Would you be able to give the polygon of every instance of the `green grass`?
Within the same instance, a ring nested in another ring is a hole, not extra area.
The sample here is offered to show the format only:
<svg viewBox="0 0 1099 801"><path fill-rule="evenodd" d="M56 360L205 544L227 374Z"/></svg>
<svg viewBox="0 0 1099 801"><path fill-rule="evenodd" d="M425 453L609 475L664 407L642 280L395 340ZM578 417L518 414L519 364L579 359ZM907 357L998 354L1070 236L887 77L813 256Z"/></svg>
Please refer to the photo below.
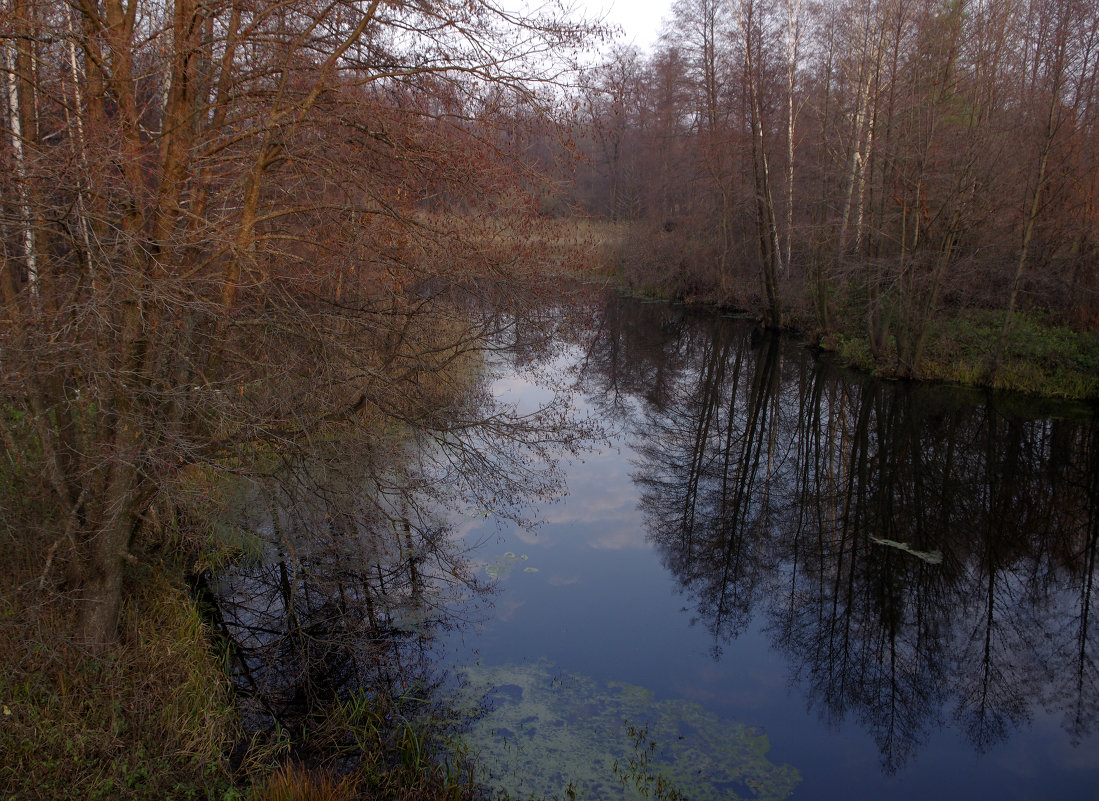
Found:
<svg viewBox="0 0 1099 801"><path fill-rule="evenodd" d="M230 781L225 758L236 728L227 676L208 646L206 628L183 588L170 580L162 570L148 568L142 577L143 587L129 599L124 612L122 641L105 655L92 656L69 644L64 635L68 620L60 603L27 616L18 599L5 594L0 637L3 670L0 674L0 755L0 790L3 798L69 799L231 799L241 797Z"/></svg>
<svg viewBox="0 0 1099 801"><path fill-rule="evenodd" d="M989 384L996 388L1064 398L1086 399L1099 397L1099 333L1076 331L1055 323L1038 313L1017 313L1009 332L1000 369L994 375L990 373L1003 324L1003 311L966 311L953 318L936 321L929 335L926 364L920 368L931 377L967 384Z"/></svg>
<svg viewBox="0 0 1099 801"><path fill-rule="evenodd" d="M1050 397L1084 400L1099 398L1099 333L1076 331L1056 323L1037 313L1018 313L1010 330L1000 368L993 375L992 364L1003 324L1003 312L986 310L966 310L949 317L943 316L930 322L922 358L916 369L916 378L1015 391ZM885 358L874 360L865 331L852 327L845 331L832 333L822 338L821 347L832 352L845 364L890 377L898 367L890 358L895 349L891 340Z"/></svg>
<svg viewBox="0 0 1099 801"><path fill-rule="evenodd" d="M442 734L444 723L429 713L427 703L411 694L399 699L380 699L359 693L334 706L305 733L302 751L312 755L308 768L290 763L269 776L257 789L256 798L263 801L287 798L352 798L385 801L404 799L420 801L462 801L481 797L471 765L460 754L451 738ZM297 795L287 794L295 786L303 792Z"/></svg>

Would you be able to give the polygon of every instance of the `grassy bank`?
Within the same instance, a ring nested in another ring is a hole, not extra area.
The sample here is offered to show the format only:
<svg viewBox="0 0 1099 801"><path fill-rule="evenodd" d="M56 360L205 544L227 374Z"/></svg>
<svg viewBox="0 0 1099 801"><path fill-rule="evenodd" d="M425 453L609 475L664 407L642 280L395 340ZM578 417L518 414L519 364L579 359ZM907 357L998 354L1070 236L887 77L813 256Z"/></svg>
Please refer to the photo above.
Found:
<svg viewBox="0 0 1099 801"><path fill-rule="evenodd" d="M26 596L38 593L34 579L6 589L2 602L0 698L3 704L0 731L0 783L5 798L69 799L162 798L232 799L240 796L229 773L227 756L237 732L228 678L210 646L208 631L180 583L173 581L162 568L141 570L141 586L126 603L121 641L106 654L93 656L69 644L66 635L68 619L64 601Z"/></svg>
<svg viewBox="0 0 1099 801"><path fill-rule="evenodd" d="M1008 335L999 369L993 372L991 368L1003 323L1003 313L986 310L962 310L951 316L943 316L930 322L923 358L917 366L917 378L1069 399L1099 399L1099 333L1073 330L1038 313L1018 314ZM846 364L886 376L895 376L895 341L889 340L884 355L875 360L871 351L869 338L860 330L822 334L820 341L822 348L833 352Z"/></svg>
<svg viewBox="0 0 1099 801"><path fill-rule="evenodd" d="M227 649L194 599L187 577L209 568L220 570L230 560L261 549L232 526L218 525L231 496L225 472L193 465L179 476L172 503L150 505L142 524L154 533L139 533L131 547L117 642L94 653L73 643L73 625L78 600L66 576L73 556L72 534L46 480L36 431L26 414L0 404L4 444L0 451L0 557L6 573L0 589L0 799L184 799L285 801L313 799L387 801L459 801L479 795L469 772L440 757L437 745L447 742L431 724L383 699L360 695L330 704L302 731L247 732L233 688ZM475 352L457 354L447 351L438 356L448 371L433 373L444 401L480 373ZM392 425L371 434L376 445L384 439L394 451L406 434ZM251 462L262 467L266 459L261 452Z"/></svg>
<svg viewBox="0 0 1099 801"><path fill-rule="evenodd" d="M35 577L5 586L0 610L0 799L208 799L212 801L298 801L366 799L372 801L457 801L476 797L477 789L468 771L442 767L428 745L430 733L408 722L395 726L385 705L363 698L335 706L301 741L283 733L249 737L240 726L224 658L183 583L164 565L142 568L134 577L138 585L125 605L120 642L104 654L90 655L67 642L65 602L40 598ZM299 756L304 750L313 756L307 768Z"/></svg>
<svg viewBox="0 0 1099 801"><path fill-rule="evenodd" d="M883 376L947 382L1077 400L1099 399L1099 330L1068 325L1064 319L1038 308L1017 310L1008 333L999 365L993 369L1006 312L985 305L984 288L972 287L973 297L967 296L965 287L952 286L949 298L933 305L922 325L923 339L916 364L902 364L897 332L903 328L898 319L899 298L890 293L879 299L882 311L877 322L879 346L871 348L865 290L856 282L857 270L846 280L834 275L829 291L829 311L823 323L804 276L788 276L778 285L785 325L834 355L843 363ZM583 221L582 229L589 240L603 243L604 262L586 274L606 275L627 292L691 304L728 308L762 316L765 303L751 257L744 263L729 261L722 271L703 239L681 230Z"/></svg>

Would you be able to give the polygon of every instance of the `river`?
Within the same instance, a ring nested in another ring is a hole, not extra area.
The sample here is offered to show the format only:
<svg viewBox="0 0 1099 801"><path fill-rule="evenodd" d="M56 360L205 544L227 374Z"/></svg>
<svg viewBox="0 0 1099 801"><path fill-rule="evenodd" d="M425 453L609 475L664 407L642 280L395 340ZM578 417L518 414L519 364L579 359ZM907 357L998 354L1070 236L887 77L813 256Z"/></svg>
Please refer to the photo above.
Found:
<svg viewBox="0 0 1099 801"><path fill-rule="evenodd" d="M585 798L1034 799L1094 799L1099 782L1099 702L1094 588L1099 531L1099 428L1093 408L943 386L884 381L839 368L792 339L765 332L748 320L614 296L595 305L560 338L538 348L498 348L487 360L486 390L495 407L531 421L548 405L586 423L587 446L528 456L527 470L544 458L556 492L536 492L522 515L499 518L471 503L449 505L445 525L476 585L492 589L487 604L463 594L462 625L435 625L414 650L446 673L433 691L455 703L479 706L462 738L486 768L486 781L513 793ZM419 560L407 608L423 608L414 586L430 569ZM235 592L257 579L237 575Z"/></svg>
<svg viewBox="0 0 1099 801"><path fill-rule="evenodd" d="M486 570L501 577L493 614L475 632L463 631L448 642L453 664L479 663L475 679L523 687L537 708L536 675L542 671L603 693L616 682L646 688L654 714L677 716L676 743L657 743L657 751L695 766L721 757L696 740L737 724L768 737L768 762L797 769L796 798L1094 798L1099 782L1094 584L1099 476L1099 427L1087 408L946 387L884 381L837 369L794 341L767 334L748 321L615 297L587 334L543 363L536 379L526 366L502 365L493 388L497 397L530 409L567 389L577 409L604 422L609 436L603 447L565 466L566 497L537 509L538 529L473 527L466 537L480 543ZM574 750L534 729L570 715L568 704L508 733L532 753L502 765L549 777L542 785L500 778L508 788L560 792L543 760L577 758L608 740L577 737ZM737 791L737 778L711 765L684 792L691 797L707 794L705 773L727 782L714 796ZM482 734L481 745L498 758L509 737ZM537 710L507 709L516 699L500 699L511 720L529 719ZM740 795L763 798L764 791L741 782ZM594 712L581 706L572 727ZM690 715L713 726L681 724Z"/></svg>

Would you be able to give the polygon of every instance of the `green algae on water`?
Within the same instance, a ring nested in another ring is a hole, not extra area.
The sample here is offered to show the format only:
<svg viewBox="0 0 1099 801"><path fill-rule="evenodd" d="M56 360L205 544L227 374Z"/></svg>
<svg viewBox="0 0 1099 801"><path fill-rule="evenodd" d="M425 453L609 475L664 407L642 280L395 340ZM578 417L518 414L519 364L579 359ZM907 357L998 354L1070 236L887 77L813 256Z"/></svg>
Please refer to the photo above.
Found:
<svg viewBox="0 0 1099 801"><path fill-rule="evenodd" d="M463 744L487 771L486 783L512 798L571 798L599 801L654 799L705 801L748 799L779 801L788 797L801 780L800 771L788 765L775 765L766 758L770 745L766 735L742 724L724 720L696 703L682 700L658 700L644 687L616 682L602 684L590 678L556 671L550 663L543 661L529 664L496 666L474 665L464 669L463 701L483 709L463 737Z"/></svg>
<svg viewBox="0 0 1099 801"><path fill-rule="evenodd" d="M509 551L494 560L485 566L485 571L492 581L500 581L507 577L520 562L524 562L528 560L528 555L518 555ZM538 572L538 568L532 568L528 567L522 572Z"/></svg>

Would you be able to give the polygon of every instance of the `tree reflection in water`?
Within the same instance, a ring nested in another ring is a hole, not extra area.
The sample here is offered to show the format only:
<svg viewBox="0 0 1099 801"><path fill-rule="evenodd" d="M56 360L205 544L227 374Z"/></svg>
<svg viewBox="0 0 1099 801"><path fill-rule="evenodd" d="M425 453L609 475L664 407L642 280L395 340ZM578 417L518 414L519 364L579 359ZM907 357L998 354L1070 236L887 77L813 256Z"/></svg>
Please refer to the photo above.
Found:
<svg viewBox="0 0 1099 801"><path fill-rule="evenodd" d="M596 432L589 423L575 419L565 397L553 397L537 409L520 410L500 404L491 394L494 361L527 362L548 348L559 330L572 324L565 316L543 313L536 318L482 320L483 339L471 345L459 391L440 396L440 407L424 411L416 421L345 430L329 444L312 442L307 452L272 453L268 472L249 476L239 502L237 527L253 553L218 574L201 577L199 584L228 647L245 720L252 732L287 732L300 748L339 703L366 697L398 718L426 710L441 679L432 661L431 644L436 634L474 615L488 587L475 578L474 543L464 543L454 522L493 515L510 522L524 522L527 504L556 496L562 488L557 462L563 454L579 452Z"/></svg>
<svg viewBox="0 0 1099 801"><path fill-rule="evenodd" d="M615 299L588 349L581 383L590 395L603 398L604 412L635 419L636 472L650 537L713 637L715 657L761 613L774 643L789 657L792 677L821 715L835 722L854 717L874 735L886 771L899 769L934 729L953 724L982 752L1040 714L1057 713L1075 740L1095 727L1099 693L1093 625L1096 542L1099 537L1099 428L1093 418L1058 406L1059 415L1009 407L1019 401L948 388L885 382L838 371L806 350L737 320Z"/></svg>
<svg viewBox="0 0 1099 801"><path fill-rule="evenodd" d="M235 565L211 582L219 623L231 644L239 693L252 730L277 726L302 734L314 716L359 692L386 699L399 699L413 686L420 698L434 683L425 648L433 628L446 622L440 607L444 598L456 602L480 590L463 566L461 554L451 545L446 527L431 520L416 502L387 509L388 496L401 497L392 476L385 490L361 474L358 495L333 487L331 464L320 481L313 465L284 466L279 485L266 487L249 505L252 532L259 535L262 550L258 557ZM368 459L343 468L374 464ZM338 484L354 476L353 472L342 475Z"/></svg>

